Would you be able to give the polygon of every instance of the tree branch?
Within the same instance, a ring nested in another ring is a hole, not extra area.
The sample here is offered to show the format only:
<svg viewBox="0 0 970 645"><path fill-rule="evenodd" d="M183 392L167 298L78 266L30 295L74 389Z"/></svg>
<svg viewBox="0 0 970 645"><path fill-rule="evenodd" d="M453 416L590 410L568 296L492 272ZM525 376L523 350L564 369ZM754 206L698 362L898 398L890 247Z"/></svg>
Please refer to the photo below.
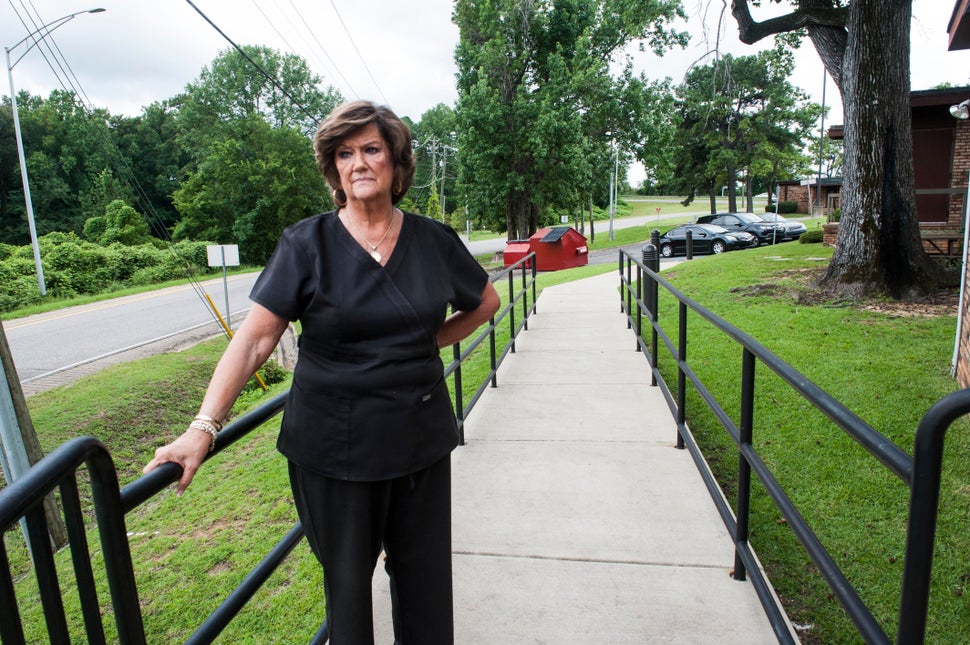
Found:
<svg viewBox="0 0 970 645"><path fill-rule="evenodd" d="M846 28L848 14L848 7L807 7L801 6L793 12L785 15L759 22L753 21L747 0L732 0L732 14L738 23L740 40L746 44L753 44L769 36L811 27L829 27Z"/></svg>

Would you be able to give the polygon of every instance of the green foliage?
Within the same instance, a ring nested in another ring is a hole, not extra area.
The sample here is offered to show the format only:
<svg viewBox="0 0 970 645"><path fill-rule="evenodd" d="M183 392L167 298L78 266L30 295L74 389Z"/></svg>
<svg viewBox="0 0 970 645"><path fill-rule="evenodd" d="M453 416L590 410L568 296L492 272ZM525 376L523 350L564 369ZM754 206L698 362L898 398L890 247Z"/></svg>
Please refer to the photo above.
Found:
<svg viewBox="0 0 970 645"><path fill-rule="evenodd" d="M683 36L669 29L669 20L680 14L679 2L626 0L608 2L594 0L524 3L514 0L486 3L458 0L453 17L461 33L457 50L459 102L457 107L459 186L474 220L493 230L505 230L510 238L524 238L536 230L546 208L558 207L573 212L591 200L602 205L618 149L625 167L630 151L654 149L663 137L654 135L669 113L656 98L662 93L643 76L635 77L627 64L616 78L610 70L618 51L630 42L647 41L657 51L683 41Z"/></svg>
<svg viewBox="0 0 970 645"><path fill-rule="evenodd" d="M440 221L442 220L442 213L437 193L434 189L429 192L427 203L423 214L430 218Z"/></svg>
<svg viewBox="0 0 970 645"><path fill-rule="evenodd" d="M688 204L695 196L716 194L721 186L727 186L732 200L728 210L743 210L732 202L739 178L744 178L748 188L746 194L756 193L755 186L771 187L780 177L794 176L807 166L808 158L802 153L821 108L809 102L804 92L787 81L795 64L789 43L780 42L773 48L751 56L737 57L725 55L712 64L693 67L676 90L678 123L672 154L674 169L667 189L676 194L688 194Z"/></svg>
<svg viewBox="0 0 970 645"><path fill-rule="evenodd" d="M778 214L793 214L797 212L798 202L794 201L779 201L777 204L777 210Z"/></svg>
<svg viewBox="0 0 970 645"><path fill-rule="evenodd" d="M136 245L148 242L150 237L149 228L143 217L133 208L121 200L114 200L107 205L104 216L89 218L85 223L82 236L89 241L104 245L115 243L126 245Z"/></svg>
<svg viewBox="0 0 970 645"><path fill-rule="evenodd" d="M208 272L206 250L207 242L184 241L169 247L159 246L152 242L131 246L117 242L105 246L84 240L72 233L52 233L40 238L39 242L47 287L51 298L69 298L80 295L101 293L126 286L150 284L184 277L188 274ZM5 286L0 293L0 311L8 311L38 303L42 300L39 293L32 253L29 246L9 247L2 249L7 253L0 262L0 282Z"/></svg>
<svg viewBox="0 0 970 645"><path fill-rule="evenodd" d="M231 134L211 143L196 172L187 177L172 197L183 217L173 232L174 239L209 239L222 244L233 243L240 245L240 255L244 262L260 265L269 258L284 228L290 224L328 208L329 192L314 162L311 141L297 130L290 128L272 128L259 116L233 123Z"/></svg>
<svg viewBox="0 0 970 645"><path fill-rule="evenodd" d="M821 243L823 240L823 232L819 228L814 230L808 230L799 237L799 242L803 244L816 243Z"/></svg>

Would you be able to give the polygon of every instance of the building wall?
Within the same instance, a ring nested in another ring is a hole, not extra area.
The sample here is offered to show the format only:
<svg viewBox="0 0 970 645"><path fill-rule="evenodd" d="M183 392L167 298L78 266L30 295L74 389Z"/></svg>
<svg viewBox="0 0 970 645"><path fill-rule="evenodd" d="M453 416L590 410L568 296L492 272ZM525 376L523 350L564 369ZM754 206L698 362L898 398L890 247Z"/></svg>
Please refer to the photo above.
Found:
<svg viewBox="0 0 970 645"><path fill-rule="evenodd" d="M798 202L797 213L810 214L810 203L815 200L815 187L801 184L778 184L778 201L793 201ZM840 207L839 198L841 187L822 184L823 214L827 214L831 207ZM833 203L832 197L836 198Z"/></svg>
<svg viewBox="0 0 970 645"><path fill-rule="evenodd" d="M958 120L956 125L954 149L953 168L951 175L951 187L966 189L970 167L970 120ZM970 387L970 304L968 294L964 293L961 330L958 346L957 365L957 379L962 388ZM962 229L963 216L965 211L964 195L955 194L951 196L949 220L955 228ZM964 265L963 270L969 274L964 276L964 284L970 284L970 269Z"/></svg>

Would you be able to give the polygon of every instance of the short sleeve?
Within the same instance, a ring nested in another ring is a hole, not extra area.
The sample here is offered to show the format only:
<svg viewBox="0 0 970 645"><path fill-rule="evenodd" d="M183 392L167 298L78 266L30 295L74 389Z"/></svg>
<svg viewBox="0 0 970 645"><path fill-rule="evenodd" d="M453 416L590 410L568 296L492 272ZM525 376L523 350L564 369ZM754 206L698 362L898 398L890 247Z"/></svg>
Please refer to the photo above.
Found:
<svg viewBox="0 0 970 645"><path fill-rule="evenodd" d="M298 320L312 298L314 281L312 274L314 264L308 256L306 249L298 243L291 229L287 229L283 234L273 254L254 284L250 294L250 299L277 315L291 321Z"/></svg>
<svg viewBox="0 0 970 645"><path fill-rule="evenodd" d="M453 297L449 304L455 309L461 311L471 311L481 306L481 296L484 289L489 280L487 273L466 247L456 232L451 227L443 227L446 231L450 248L448 267L452 282Z"/></svg>

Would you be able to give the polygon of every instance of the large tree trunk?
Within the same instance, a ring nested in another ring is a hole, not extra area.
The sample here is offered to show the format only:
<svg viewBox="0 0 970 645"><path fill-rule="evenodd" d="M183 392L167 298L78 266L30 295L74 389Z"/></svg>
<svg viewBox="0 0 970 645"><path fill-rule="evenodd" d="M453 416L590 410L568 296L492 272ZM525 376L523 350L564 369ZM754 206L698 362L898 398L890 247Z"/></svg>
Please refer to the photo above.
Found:
<svg viewBox="0 0 970 645"><path fill-rule="evenodd" d="M841 85L845 119L844 162L844 181L842 189L842 209L836 250L820 285L833 293L852 296L881 292L896 298L906 298L931 289L939 270L923 250L917 222L912 161L909 46L912 0L856 0L850 5L845 53L842 64Z"/></svg>

